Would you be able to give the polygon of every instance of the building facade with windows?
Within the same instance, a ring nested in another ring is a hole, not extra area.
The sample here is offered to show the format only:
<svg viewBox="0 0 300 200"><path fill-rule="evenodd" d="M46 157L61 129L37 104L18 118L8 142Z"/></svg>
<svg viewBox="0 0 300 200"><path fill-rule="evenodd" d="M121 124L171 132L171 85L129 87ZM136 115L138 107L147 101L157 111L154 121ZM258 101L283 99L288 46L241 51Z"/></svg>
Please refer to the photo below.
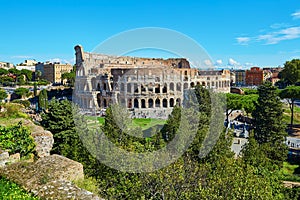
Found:
<svg viewBox="0 0 300 200"><path fill-rule="evenodd" d="M36 66L35 70L37 71L37 70L41 71L42 75L41 78L50 81L51 83L58 84L62 84L64 83L62 79L62 74L70 72L73 68L73 66L69 64L53 63L47 62L45 63L38 63ZM64 81L66 81L65 79Z"/></svg>

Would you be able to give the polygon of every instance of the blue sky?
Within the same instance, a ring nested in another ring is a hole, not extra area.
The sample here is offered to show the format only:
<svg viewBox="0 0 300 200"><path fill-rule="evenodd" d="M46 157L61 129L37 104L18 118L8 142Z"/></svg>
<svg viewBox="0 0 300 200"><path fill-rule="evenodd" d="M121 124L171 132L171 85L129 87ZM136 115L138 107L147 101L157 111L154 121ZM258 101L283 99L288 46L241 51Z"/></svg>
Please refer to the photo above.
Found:
<svg viewBox="0 0 300 200"><path fill-rule="evenodd" d="M263 67L283 65L285 61L295 58L300 58L300 0L251 0L224 0L172 1L166 0L138 1L134 0L122 1L108 0L104 1L62 0L0 0L1 10L0 61L9 61L17 64L24 60L33 58L38 61L57 60L73 62L74 58L74 51L73 47L77 44L81 44L86 51L91 51L100 43L111 36L130 29L146 27L161 27L175 30L187 35L197 41L209 54L218 66L237 68L255 66Z"/></svg>

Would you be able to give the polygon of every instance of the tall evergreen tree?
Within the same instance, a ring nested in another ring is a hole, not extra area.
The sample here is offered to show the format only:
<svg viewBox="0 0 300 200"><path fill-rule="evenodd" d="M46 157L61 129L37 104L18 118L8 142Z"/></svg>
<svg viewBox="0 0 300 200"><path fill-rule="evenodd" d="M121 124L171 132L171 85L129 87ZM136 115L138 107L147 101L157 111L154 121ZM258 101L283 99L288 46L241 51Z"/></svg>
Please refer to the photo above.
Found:
<svg viewBox="0 0 300 200"><path fill-rule="evenodd" d="M47 90L44 89L40 92L38 100L39 109L42 110L46 110L48 107L48 99Z"/></svg>
<svg viewBox="0 0 300 200"><path fill-rule="evenodd" d="M282 161L286 159L287 153L287 148L284 142L287 135L283 121L283 111L282 104L278 95L276 91L276 87L272 86L270 82L266 82L258 88L259 95L255 110L253 111L253 115L255 123L254 136L260 146L264 149L266 154L269 159L276 161Z"/></svg>

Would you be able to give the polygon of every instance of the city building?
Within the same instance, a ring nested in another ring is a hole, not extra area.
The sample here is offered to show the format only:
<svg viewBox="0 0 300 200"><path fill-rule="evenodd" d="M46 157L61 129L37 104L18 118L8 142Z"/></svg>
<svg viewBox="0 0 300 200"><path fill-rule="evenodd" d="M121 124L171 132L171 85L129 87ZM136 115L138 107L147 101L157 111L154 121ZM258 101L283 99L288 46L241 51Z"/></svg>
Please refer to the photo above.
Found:
<svg viewBox="0 0 300 200"><path fill-rule="evenodd" d="M69 64L53 63L47 62L45 63L38 63L35 68L36 71L41 71L41 78L49 81L52 83L57 84L61 84L63 83L61 78L62 76L62 74L70 72L73 68L73 66ZM65 79L64 81L66 81Z"/></svg>
<svg viewBox="0 0 300 200"><path fill-rule="evenodd" d="M5 62L1 62L0 60L0 68L3 68L8 70L9 69L14 67L13 63Z"/></svg>
<svg viewBox="0 0 300 200"><path fill-rule="evenodd" d="M193 88L197 85L201 85L212 90L220 92L230 92L230 70L206 70L206 71L190 68L189 62L184 58L164 59L111 56L107 55L84 52L81 46L75 46L76 56L76 78L73 101L79 105L81 109L92 112L97 112L108 107L109 105L117 103L125 106L131 112L132 117L141 118L145 117L150 118L162 118L166 119L175 105L182 105L184 97L185 91Z"/></svg>
<svg viewBox="0 0 300 200"><path fill-rule="evenodd" d="M251 86L257 86L262 84L264 80L264 75L263 70L258 67L253 67L249 70L246 70L246 77L245 82L246 80L246 85Z"/></svg>
<svg viewBox="0 0 300 200"><path fill-rule="evenodd" d="M37 63L35 60L25 60L25 61L21 63L16 65L16 69L20 70L24 69L29 70L35 72L35 67Z"/></svg>
<svg viewBox="0 0 300 200"><path fill-rule="evenodd" d="M246 84L246 71L244 70L236 70L235 73L235 85L240 87L241 86L245 86Z"/></svg>

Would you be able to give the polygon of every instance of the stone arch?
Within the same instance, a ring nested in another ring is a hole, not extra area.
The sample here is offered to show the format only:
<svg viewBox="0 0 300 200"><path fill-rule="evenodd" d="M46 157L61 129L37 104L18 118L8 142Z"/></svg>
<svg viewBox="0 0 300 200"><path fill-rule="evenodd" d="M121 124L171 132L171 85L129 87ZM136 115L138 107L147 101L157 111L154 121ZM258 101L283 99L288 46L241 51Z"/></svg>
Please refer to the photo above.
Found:
<svg viewBox="0 0 300 200"><path fill-rule="evenodd" d="M155 101L155 107L158 108L160 107L160 99L158 97Z"/></svg>
<svg viewBox="0 0 300 200"><path fill-rule="evenodd" d="M103 86L103 90L107 90L107 85L104 81Z"/></svg>
<svg viewBox="0 0 300 200"><path fill-rule="evenodd" d="M174 107L174 99L172 98L170 98L169 103L170 107Z"/></svg>
<svg viewBox="0 0 300 200"><path fill-rule="evenodd" d="M203 80L202 85L203 86L204 86L205 88L206 84Z"/></svg>
<svg viewBox="0 0 300 200"><path fill-rule="evenodd" d="M168 107L168 103L167 99L163 99L163 107L166 108Z"/></svg>
<svg viewBox="0 0 300 200"><path fill-rule="evenodd" d="M210 88L210 82L207 82L207 87Z"/></svg>
<svg viewBox="0 0 300 200"><path fill-rule="evenodd" d="M141 92L146 92L146 88L142 83L141 86Z"/></svg>
<svg viewBox="0 0 300 200"><path fill-rule="evenodd" d="M146 100L145 99L141 99L141 108L146 108Z"/></svg>
<svg viewBox="0 0 300 200"><path fill-rule="evenodd" d="M127 83L127 93L132 93L131 88L131 84L129 83Z"/></svg>
<svg viewBox="0 0 300 200"><path fill-rule="evenodd" d="M163 93L167 93L167 84L164 84L164 86L162 90Z"/></svg>
<svg viewBox="0 0 300 200"><path fill-rule="evenodd" d="M97 95L97 101L98 107L101 107L101 94L99 92Z"/></svg>
<svg viewBox="0 0 300 200"><path fill-rule="evenodd" d="M176 85L176 89L177 91L181 91L181 83L179 81Z"/></svg>
<svg viewBox="0 0 300 200"><path fill-rule="evenodd" d="M198 81L196 85L200 85L200 81L199 83Z"/></svg>
<svg viewBox="0 0 300 200"><path fill-rule="evenodd" d="M155 93L159 94L160 92L160 84L159 84L155 86Z"/></svg>
<svg viewBox="0 0 300 200"><path fill-rule="evenodd" d="M134 93L139 93L139 91L138 84L136 83L134 83Z"/></svg>
<svg viewBox="0 0 300 200"><path fill-rule="evenodd" d="M213 87L215 86L215 82L213 80L211 83L212 88Z"/></svg>
<svg viewBox="0 0 300 200"><path fill-rule="evenodd" d="M195 83L193 82L190 83L191 88L194 88L195 87Z"/></svg>
<svg viewBox="0 0 300 200"><path fill-rule="evenodd" d="M184 83L184 90L187 89L188 89L188 83Z"/></svg>
<svg viewBox="0 0 300 200"><path fill-rule="evenodd" d="M130 108L132 108L132 99L128 99L128 103L127 107Z"/></svg>
<svg viewBox="0 0 300 200"><path fill-rule="evenodd" d="M153 99L150 98L148 101L148 108L153 108L153 103L154 105Z"/></svg>
<svg viewBox="0 0 300 200"><path fill-rule="evenodd" d="M100 91L101 89L100 83L99 82L97 85L97 89L95 90Z"/></svg>
<svg viewBox="0 0 300 200"><path fill-rule="evenodd" d="M139 103L138 99L135 98L134 101L134 108L139 108Z"/></svg>
<svg viewBox="0 0 300 200"><path fill-rule="evenodd" d="M106 108L107 106L107 99L104 98L103 103L103 107Z"/></svg>
<svg viewBox="0 0 300 200"><path fill-rule="evenodd" d="M181 99L179 98L176 99L176 104L177 106L181 106Z"/></svg>
<svg viewBox="0 0 300 200"><path fill-rule="evenodd" d="M175 83L171 82L169 88L170 86L170 91L174 91L174 84Z"/></svg>

